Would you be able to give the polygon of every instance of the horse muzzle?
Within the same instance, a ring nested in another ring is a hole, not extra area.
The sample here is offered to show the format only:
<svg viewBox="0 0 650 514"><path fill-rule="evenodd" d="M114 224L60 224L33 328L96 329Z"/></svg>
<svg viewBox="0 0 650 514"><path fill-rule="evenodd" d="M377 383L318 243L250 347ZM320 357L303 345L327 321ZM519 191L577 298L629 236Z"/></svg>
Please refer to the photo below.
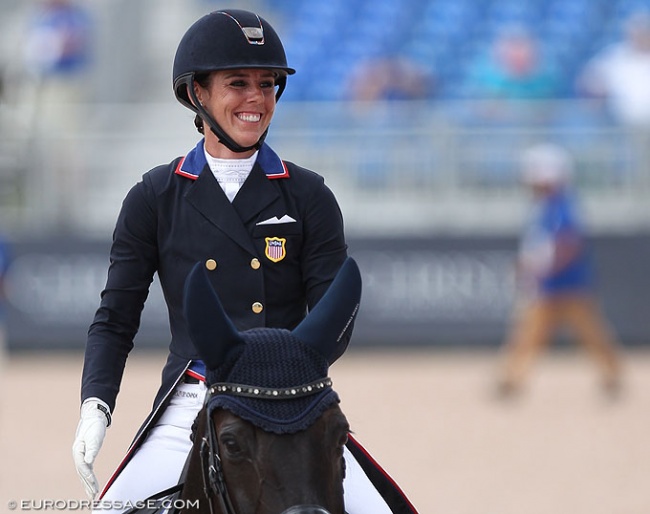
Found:
<svg viewBox="0 0 650 514"><path fill-rule="evenodd" d="M289 508L280 514L332 514L326 509L318 506L312 505L297 505Z"/></svg>

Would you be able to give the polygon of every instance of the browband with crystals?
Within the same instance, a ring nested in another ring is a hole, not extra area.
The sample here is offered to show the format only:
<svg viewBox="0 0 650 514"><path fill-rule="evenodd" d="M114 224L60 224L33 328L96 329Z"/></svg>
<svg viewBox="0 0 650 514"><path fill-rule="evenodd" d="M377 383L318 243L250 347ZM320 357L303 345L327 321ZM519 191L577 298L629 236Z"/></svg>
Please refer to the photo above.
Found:
<svg viewBox="0 0 650 514"><path fill-rule="evenodd" d="M283 400L302 397L312 395L332 386L332 380L328 377L310 383L288 388L269 388L229 383L217 383L211 386L209 391L210 395L219 394L230 394L235 396L239 396L262 399L279 400Z"/></svg>

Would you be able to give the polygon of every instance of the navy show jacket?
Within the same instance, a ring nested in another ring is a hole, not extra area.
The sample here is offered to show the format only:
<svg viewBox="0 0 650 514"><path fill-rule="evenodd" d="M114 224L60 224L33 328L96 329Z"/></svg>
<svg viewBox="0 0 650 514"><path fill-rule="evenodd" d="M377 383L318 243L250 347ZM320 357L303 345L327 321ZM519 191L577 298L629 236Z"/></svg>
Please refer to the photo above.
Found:
<svg viewBox="0 0 650 514"><path fill-rule="evenodd" d="M193 359L199 358L190 340L183 314L182 298L185 278L196 262L205 262L212 283L226 311L239 330L257 327L294 328L323 295L347 256L341 212L335 198L320 175L289 162L282 161L268 145L263 145L252 170L231 204L207 165L202 140L188 155L149 171L127 194L115 227L106 286L101 295L101 302L88 332L82 381L81 400L97 396L114 409L126 361L139 327L141 315L154 274L158 273L168 311L171 336L169 354L152 412L141 431L147 426Z"/></svg>

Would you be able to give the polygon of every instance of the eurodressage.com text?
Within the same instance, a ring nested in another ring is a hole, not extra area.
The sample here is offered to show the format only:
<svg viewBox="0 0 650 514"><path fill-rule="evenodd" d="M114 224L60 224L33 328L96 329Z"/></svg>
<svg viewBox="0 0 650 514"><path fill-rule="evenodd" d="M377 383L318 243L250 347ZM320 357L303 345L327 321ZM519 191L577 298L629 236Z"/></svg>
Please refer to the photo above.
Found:
<svg viewBox="0 0 650 514"><path fill-rule="evenodd" d="M7 503L10 510L29 511L52 511L103 510L125 510L134 508L141 509L155 509L159 508L170 509L174 509L199 508L199 500L179 499L151 499L134 501L116 500L111 501L107 500L71 500L59 499L57 500L49 499L12 500Z"/></svg>

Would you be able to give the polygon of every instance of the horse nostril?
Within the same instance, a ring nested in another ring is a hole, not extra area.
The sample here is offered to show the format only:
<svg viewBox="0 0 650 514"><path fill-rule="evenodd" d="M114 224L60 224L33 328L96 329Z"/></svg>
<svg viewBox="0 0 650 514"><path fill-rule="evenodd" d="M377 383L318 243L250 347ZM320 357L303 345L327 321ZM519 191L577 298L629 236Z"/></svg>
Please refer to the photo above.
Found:
<svg viewBox="0 0 650 514"><path fill-rule="evenodd" d="M289 508L280 514L332 514L328 510L318 506L312 505L297 505Z"/></svg>

